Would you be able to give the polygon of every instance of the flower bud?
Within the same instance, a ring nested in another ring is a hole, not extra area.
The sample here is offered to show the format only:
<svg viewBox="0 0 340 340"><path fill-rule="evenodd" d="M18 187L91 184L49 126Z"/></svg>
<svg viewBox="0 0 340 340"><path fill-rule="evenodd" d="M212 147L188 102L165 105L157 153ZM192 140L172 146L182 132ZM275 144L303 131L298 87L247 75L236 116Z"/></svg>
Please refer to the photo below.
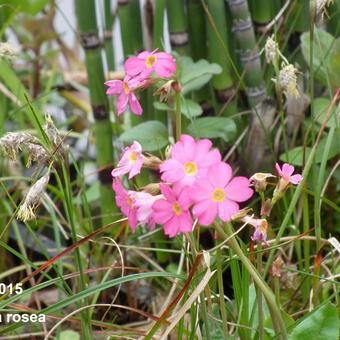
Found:
<svg viewBox="0 0 340 340"><path fill-rule="evenodd" d="M235 214L231 216L231 220L234 221L238 221L243 219L252 209L250 208L246 208L242 209Z"/></svg>
<svg viewBox="0 0 340 340"><path fill-rule="evenodd" d="M144 156L143 159L143 165L146 169L147 168L154 170L159 170L160 166L160 164L163 162L158 157L151 155L146 156L148 157Z"/></svg>
<svg viewBox="0 0 340 340"><path fill-rule="evenodd" d="M144 191L152 195L158 195L160 192L160 183L150 183L145 186L140 188Z"/></svg>
<svg viewBox="0 0 340 340"><path fill-rule="evenodd" d="M282 268L284 264L284 261L283 261L281 256L278 256L274 261L271 268L271 273L273 277L281 277Z"/></svg>
<svg viewBox="0 0 340 340"><path fill-rule="evenodd" d="M262 204L261 209L261 216L268 216L266 217L270 216L270 215L272 208L272 203L271 199L269 199L265 200Z"/></svg>

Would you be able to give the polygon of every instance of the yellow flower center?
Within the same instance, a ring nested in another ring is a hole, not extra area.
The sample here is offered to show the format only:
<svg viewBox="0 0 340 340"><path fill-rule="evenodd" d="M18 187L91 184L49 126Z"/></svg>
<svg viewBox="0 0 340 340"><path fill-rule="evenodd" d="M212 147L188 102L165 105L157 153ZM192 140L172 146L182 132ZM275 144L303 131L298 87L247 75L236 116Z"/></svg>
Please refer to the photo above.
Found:
<svg viewBox="0 0 340 340"><path fill-rule="evenodd" d="M182 210L178 202L175 202L172 207L172 209L176 216L178 216L182 214Z"/></svg>
<svg viewBox="0 0 340 340"><path fill-rule="evenodd" d="M186 162L185 164L184 162L184 166L183 164L185 174L189 176L193 176L197 174L198 170L197 166L195 162Z"/></svg>
<svg viewBox="0 0 340 340"><path fill-rule="evenodd" d="M128 157L129 160L131 164L133 164L137 161L138 157L138 156L137 152L133 151L131 151Z"/></svg>
<svg viewBox="0 0 340 340"><path fill-rule="evenodd" d="M153 66L157 59L157 57L153 55L149 55L146 59L145 61L145 65L147 68L151 68Z"/></svg>
<svg viewBox="0 0 340 340"><path fill-rule="evenodd" d="M131 198L129 196L126 200L127 205L130 207L132 207L132 203L133 203Z"/></svg>
<svg viewBox="0 0 340 340"><path fill-rule="evenodd" d="M123 84L123 89L126 95L127 94L130 92L127 82L124 81Z"/></svg>
<svg viewBox="0 0 340 340"><path fill-rule="evenodd" d="M212 193L212 200L215 202L220 202L224 201L225 197L225 193L223 189L219 188L216 188Z"/></svg>

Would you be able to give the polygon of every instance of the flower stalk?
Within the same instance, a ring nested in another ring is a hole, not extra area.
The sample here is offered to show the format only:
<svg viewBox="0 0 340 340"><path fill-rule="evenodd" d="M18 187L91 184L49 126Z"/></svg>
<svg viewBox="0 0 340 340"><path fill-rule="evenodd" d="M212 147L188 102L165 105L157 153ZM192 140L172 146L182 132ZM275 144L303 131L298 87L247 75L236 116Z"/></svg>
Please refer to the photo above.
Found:
<svg viewBox="0 0 340 340"><path fill-rule="evenodd" d="M250 261L245 255L239 245L236 239L233 235L233 231L231 225L226 222L224 231L221 226L215 224L216 230L220 236L224 239L229 239L228 244L238 257L249 273L252 277L254 281L257 286L261 291L266 299L271 315L274 328L278 336L278 339L284 340L288 339L286 330L284 322L279 309L276 303L275 297L270 288L262 278L256 269Z"/></svg>

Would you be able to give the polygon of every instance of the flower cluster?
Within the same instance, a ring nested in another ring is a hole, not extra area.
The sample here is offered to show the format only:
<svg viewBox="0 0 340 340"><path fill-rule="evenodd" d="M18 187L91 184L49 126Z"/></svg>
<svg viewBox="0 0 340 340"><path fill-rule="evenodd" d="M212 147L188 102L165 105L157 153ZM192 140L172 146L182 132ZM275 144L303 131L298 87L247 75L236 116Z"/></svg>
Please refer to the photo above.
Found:
<svg viewBox="0 0 340 340"><path fill-rule="evenodd" d="M266 59L267 63L273 64L276 74L277 79L273 79L274 82L278 84L281 88L286 97L291 97L295 98L299 97L299 93L297 81L297 77L298 71L295 66L289 63L287 59L282 53L279 48L278 44L275 40L273 36L267 38L264 49ZM281 58L282 60L281 68L279 70L279 64Z"/></svg>
<svg viewBox="0 0 340 340"><path fill-rule="evenodd" d="M176 72L176 60L169 54L165 52L159 52L155 51L151 52L145 51L137 55L127 59L124 65L125 75L124 80L110 80L104 83L108 88L106 93L111 96L117 96L116 104L117 114L120 115L126 111L129 105L129 107L132 113L139 116L142 114L143 110L135 93L136 90L147 87L151 83L156 80L156 78L152 79L153 73L158 78L167 79L171 78Z"/></svg>
<svg viewBox="0 0 340 340"><path fill-rule="evenodd" d="M120 177L126 174L131 178L140 172L142 166L149 163L142 160L148 158L143 156L140 144L135 142L124 150L121 158L116 169L112 170L113 182L113 189L116 194L116 202L123 214L128 217L130 227L134 230L137 225L147 225L153 228L156 223L164 226L164 231L169 237L173 237L180 233L192 231L195 218L201 226L209 226L218 218L224 222L230 221L233 215L240 211L239 203L247 201L253 194L248 177L233 177L231 166L222 161L220 152L212 147L212 142L207 139L196 140L188 135L182 135L179 141L172 146L168 159L163 162L159 162L158 167L162 181L158 186L161 195L154 196L145 191L139 192L126 190L123 186Z"/></svg>

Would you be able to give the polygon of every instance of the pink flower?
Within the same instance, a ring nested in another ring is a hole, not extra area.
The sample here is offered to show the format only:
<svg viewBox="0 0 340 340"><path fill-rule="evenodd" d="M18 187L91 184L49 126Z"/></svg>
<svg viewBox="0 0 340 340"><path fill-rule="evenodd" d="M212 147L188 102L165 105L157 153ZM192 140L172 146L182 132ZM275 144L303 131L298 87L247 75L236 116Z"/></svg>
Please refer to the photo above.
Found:
<svg viewBox="0 0 340 340"><path fill-rule="evenodd" d="M170 54L163 52L152 52L144 51L137 55L137 57L131 57L127 59L124 66L126 74L131 77L141 76L144 77L148 77L154 71L158 77L163 78L170 78L176 71L176 61Z"/></svg>
<svg viewBox="0 0 340 340"><path fill-rule="evenodd" d="M105 85L109 87L106 92L108 95L113 96L113 95L118 96L116 102L116 106L118 115L120 115L126 111L128 105L133 113L136 115L141 115L143 111L141 106L136 96L133 91L139 85L139 82L125 77L123 81L121 80L110 80L105 82Z"/></svg>
<svg viewBox="0 0 340 340"><path fill-rule="evenodd" d="M276 163L276 166L275 166L278 173L286 182L289 182L295 185L297 185L302 181L303 177L299 174L292 175L295 169L294 166L290 165L286 163L283 164L282 169L280 167L278 163Z"/></svg>
<svg viewBox="0 0 340 340"><path fill-rule="evenodd" d="M155 222L159 224L163 224L165 234L169 236L169 237L173 237L182 232L188 232L192 231L193 221L189 209L191 202L187 190L179 191L175 189L171 189L165 184L161 183L160 186L161 191L165 199L160 199L155 202L152 207L153 211L153 217Z"/></svg>
<svg viewBox="0 0 340 340"><path fill-rule="evenodd" d="M251 237L253 241L264 241L266 244L267 237L268 223L266 219L257 219L250 216L246 216L241 220L244 222L251 225L255 228L255 230L252 237Z"/></svg>
<svg viewBox="0 0 340 340"><path fill-rule="evenodd" d="M173 183L180 188L184 186L192 186L196 181L205 177L208 171L209 167L220 162L222 157L217 149L211 150L212 142L207 139L198 140L197 143L190 135L182 135L180 139L171 149L171 158L167 160L162 164L160 166L160 171L162 174L161 179L166 182Z"/></svg>
<svg viewBox="0 0 340 340"><path fill-rule="evenodd" d="M194 201L193 213L195 217L197 217L200 224L207 226L213 223L214 219L218 216L224 222L229 221L233 215L239 211L239 205L235 202L243 202L249 199L253 195L253 190L249 188L250 183L247 177L234 177L232 180L232 170L230 166L222 161L220 163L211 167L205 180L199 181L197 183L191 190L191 196Z"/></svg>
<svg viewBox="0 0 340 340"><path fill-rule="evenodd" d="M112 187L116 195L115 199L116 201L117 206L119 207L121 211L124 216L128 217L128 223L132 230L135 230L137 225L137 212L136 208L133 204L133 201L136 193L133 191L126 191L122 184L120 178L114 178L113 180Z"/></svg>
<svg viewBox="0 0 340 340"><path fill-rule="evenodd" d="M143 165L142 146L135 140L132 145L124 149L122 155L117 167L111 173L112 177L117 177L129 173L129 180L138 174L139 174Z"/></svg>
<svg viewBox="0 0 340 340"><path fill-rule="evenodd" d="M163 197L162 195L158 195L154 196L146 192L141 191L143 192L137 192L135 193L134 202L134 206L136 207L137 211L137 216L138 224L144 225L148 225L149 229L154 229L155 225L155 221L154 220L152 207L155 202Z"/></svg>

